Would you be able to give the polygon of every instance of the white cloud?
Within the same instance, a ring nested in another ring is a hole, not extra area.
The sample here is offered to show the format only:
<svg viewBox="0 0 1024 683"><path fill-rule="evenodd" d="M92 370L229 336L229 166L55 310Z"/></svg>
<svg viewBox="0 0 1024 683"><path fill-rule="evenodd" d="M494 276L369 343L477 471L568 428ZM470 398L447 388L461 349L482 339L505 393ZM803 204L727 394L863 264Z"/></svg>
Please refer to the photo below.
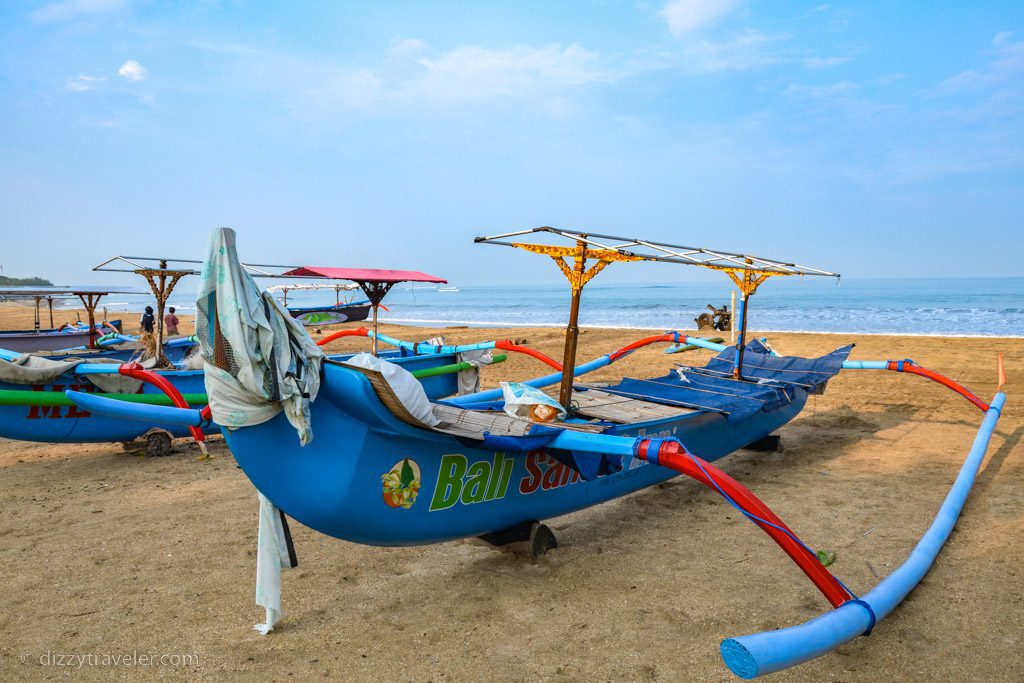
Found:
<svg viewBox="0 0 1024 683"><path fill-rule="evenodd" d="M134 60L127 60L118 70L117 74L128 80L133 81L141 81L145 79L147 75L147 70Z"/></svg>
<svg viewBox="0 0 1024 683"><path fill-rule="evenodd" d="M558 91L610 78L597 65L598 55L574 44L564 48L554 45L539 48L523 46L500 49L477 47L460 47L433 58L421 57L416 62L427 70L420 74L415 89L421 95L441 96L446 99L467 100L509 95L515 96Z"/></svg>
<svg viewBox="0 0 1024 683"><path fill-rule="evenodd" d="M844 81L826 86L813 86L798 84L791 84L784 92L786 95L802 99L815 100L834 100L839 97L844 96L861 89L861 86L851 81Z"/></svg>
<svg viewBox="0 0 1024 683"><path fill-rule="evenodd" d="M672 0L660 11L660 16L666 20L670 31L673 35L680 36L713 25L721 20L735 7L739 4L739 0Z"/></svg>
<svg viewBox="0 0 1024 683"><path fill-rule="evenodd" d="M120 9L129 4L128 0L64 0L45 5L32 13L32 18L37 21L46 23L53 22L69 21L81 16L96 15Z"/></svg>
<svg viewBox="0 0 1024 683"><path fill-rule="evenodd" d="M65 85L65 89L72 92L84 92L92 89L93 85L98 82L105 80L105 78L86 75L80 75L68 79Z"/></svg>

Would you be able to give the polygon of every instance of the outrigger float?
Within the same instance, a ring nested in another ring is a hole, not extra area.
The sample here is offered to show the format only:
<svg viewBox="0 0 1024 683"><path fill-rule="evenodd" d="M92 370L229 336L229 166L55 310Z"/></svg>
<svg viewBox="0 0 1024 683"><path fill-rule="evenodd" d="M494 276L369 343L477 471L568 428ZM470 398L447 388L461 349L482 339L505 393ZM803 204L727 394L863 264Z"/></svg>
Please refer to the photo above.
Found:
<svg viewBox="0 0 1024 683"><path fill-rule="evenodd" d="M818 358L777 356L761 343L745 341L748 299L769 276L839 276L829 272L753 256L545 227L475 240L514 247L553 258L570 282L573 296L563 360L557 372L527 382L534 387L559 386L559 403L568 411L565 420L540 425L503 413L500 389L431 402L411 392L394 366L355 364L298 352L308 341L294 335L276 342L291 351L276 359L261 358L252 351L270 342L260 330L231 327L238 308L224 302L260 300L257 287L238 265L232 230L218 229L211 240L198 322L213 413L235 458L261 495L256 601L268 611L260 630L269 632L280 615L280 570L295 563L282 515L332 536L371 545L414 545L467 537L503 538L527 524L590 506L684 474L711 488L768 534L810 579L834 609L806 623L775 631L727 639L720 645L723 658L733 673L748 679L805 662L872 630L925 575L952 529L983 458L1005 401L1001 360L999 390L990 405L949 379L909 361L849 361L850 345ZM943 383L985 413L969 455L933 524L907 560L870 592L857 596L833 575L799 536L750 491L710 462L765 437L797 416L811 394L820 393L839 370L873 370L913 373ZM694 265L723 271L741 288L743 320L736 346L726 346L676 333L652 336L586 363L575 365L578 314L583 286L609 263L636 261ZM658 379L630 379L606 386L581 383L577 378L657 341L690 344L719 352L705 367L680 368ZM283 366L297 371L271 396L245 395L246 378L237 373L240 353L246 368L261 372L265 384ZM93 411L124 415L123 404L69 391L71 400ZM265 411L256 416L230 416L222 409L242 400ZM200 411L164 409L181 424L204 425ZM562 237L569 245L554 246L527 241L542 236Z"/></svg>

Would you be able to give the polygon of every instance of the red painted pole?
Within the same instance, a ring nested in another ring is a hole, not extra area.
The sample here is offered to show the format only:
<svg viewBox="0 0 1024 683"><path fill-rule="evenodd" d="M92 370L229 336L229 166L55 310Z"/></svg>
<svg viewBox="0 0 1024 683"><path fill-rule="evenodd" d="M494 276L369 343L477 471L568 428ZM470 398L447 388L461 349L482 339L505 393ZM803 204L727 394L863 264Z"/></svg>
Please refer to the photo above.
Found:
<svg viewBox="0 0 1024 683"><path fill-rule="evenodd" d="M155 386L166 394L177 408L191 408L176 387L171 384L165 377L145 369L138 362L122 363L118 369L119 374L137 379ZM200 427L190 426L189 430L205 457L209 456L205 441L205 437ZM204 418L209 412L208 405L205 409Z"/></svg>
<svg viewBox="0 0 1024 683"><path fill-rule="evenodd" d="M662 443L656 454L649 453L650 440L644 440L637 449L636 455L642 459L652 461L659 465L682 473L714 489L723 491L743 510L771 524L767 524L756 519L751 520L765 531L792 559L833 606L837 607L853 597L821 563L816 555L807 550L785 523L749 490L727 474L711 464L687 452L677 441L667 441Z"/></svg>
<svg viewBox="0 0 1024 683"><path fill-rule="evenodd" d="M949 388L962 396L984 412L988 412L989 406L983 400L955 381L945 376L917 365L911 360L903 361L888 361L888 370L915 374L927 378Z"/></svg>

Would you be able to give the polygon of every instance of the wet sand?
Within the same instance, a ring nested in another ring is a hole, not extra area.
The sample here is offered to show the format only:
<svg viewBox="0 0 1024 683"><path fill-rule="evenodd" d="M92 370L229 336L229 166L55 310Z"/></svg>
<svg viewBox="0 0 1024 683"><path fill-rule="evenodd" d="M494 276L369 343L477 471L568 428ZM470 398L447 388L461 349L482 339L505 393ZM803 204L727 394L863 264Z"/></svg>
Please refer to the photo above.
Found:
<svg viewBox="0 0 1024 683"><path fill-rule="evenodd" d="M560 547L535 561L467 541L412 548L373 548L335 540L291 523L300 566L283 575L284 620L265 638L251 629L263 616L253 601L257 515L256 493L219 439L210 462L195 461L196 447L180 439L172 456L153 459L124 451L119 444L53 445L0 440L0 577L0 680L33 680L73 676L87 681L186 674L197 679L467 681L734 681L717 654L722 638L801 622L827 609L826 601L768 538L700 484L681 478L590 509L549 521ZM869 636L771 680L817 681L940 680L1020 681L1024 667L1024 412L1017 394L1024 381L1024 339L772 334L769 338L783 354L818 355L855 340L854 359L910 358L965 383L987 401L995 391L995 352L1004 354L1009 382L1007 406L963 515L940 558L919 589ZM716 463L759 495L811 545L838 553L833 570L854 590L866 591L901 562L927 527L955 476L981 420L980 411L951 392L920 377L868 371L843 373L781 432L784 452L739 452ZM408 340L442 334L452 343L512 337L560 359L560 329L431 329L384 326L382 330ZM710 352L667 355L653 346L591 376L597 380L662 374L675 363L702 364ZM596 357L645 335L635 330L601 330L582 334L579 359ZM544 373L534 360L518 356L484 371L484 384ZM0 329L31 325L31 309L1 306ZM110 655L172 656L162 664L113 665ZM345 339L328 347L333 351L366 349L367 339ZM94 661L57 666L58 655L91 655ZM198 661L176 666L174 656L188 654Z"/></svg>

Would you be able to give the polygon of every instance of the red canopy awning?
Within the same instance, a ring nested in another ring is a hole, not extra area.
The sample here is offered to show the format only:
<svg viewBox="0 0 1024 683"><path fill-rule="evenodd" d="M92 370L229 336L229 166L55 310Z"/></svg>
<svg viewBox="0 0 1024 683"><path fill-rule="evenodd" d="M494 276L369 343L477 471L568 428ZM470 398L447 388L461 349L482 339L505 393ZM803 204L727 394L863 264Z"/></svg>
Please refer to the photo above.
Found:
<svg viewBox="0 0 1024 683"><path fill-rule="evenodd" d="M378 282L387 283L414 282L447 283L447 280L417 271L411 271L380 269L362 269L303 266L281 273L285 276L306 277L317 277L348 280L358 282Z"/></svg>

